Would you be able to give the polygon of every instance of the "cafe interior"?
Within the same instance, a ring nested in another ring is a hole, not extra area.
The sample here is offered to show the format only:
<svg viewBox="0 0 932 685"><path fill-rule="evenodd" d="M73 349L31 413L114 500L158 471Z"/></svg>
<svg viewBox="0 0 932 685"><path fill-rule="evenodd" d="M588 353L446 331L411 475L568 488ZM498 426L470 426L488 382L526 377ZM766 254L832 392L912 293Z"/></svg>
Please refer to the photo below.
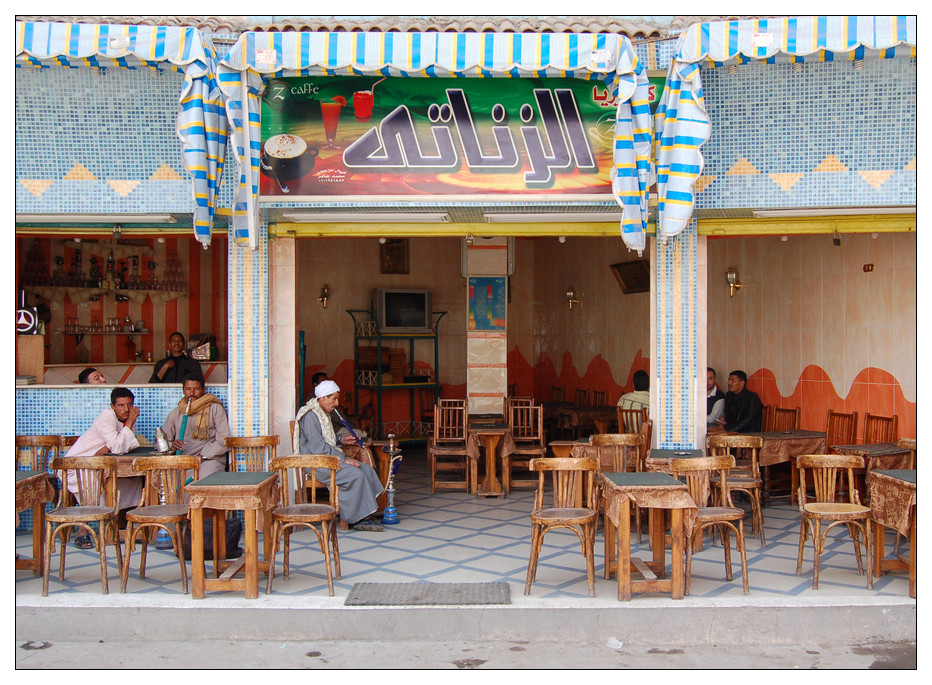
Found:
<svg viewBox="0 0 932 685"><path fill-rule="evenodd" d="M275 578L274 595L344 595L360 582L504 582L545 599L630 599L631 592L684 597L682 556L690 598L745 597L750 597L915 596L915 505L904 528L861 526L898 548L898 562L861 573L860 547L837 530L823 551L820 586L810 539L802 569L796 567L800 527L797 437L816 453L855 454L861 461L844 493L866 499L883 485L870 471L911 472L914 499L917 422L917 272L915 139L903 165L898 144L885 162L900 183L912 183L912 197L897 202L876 175L864 177L872 194L859 209L850 197L830 206L769 214L732 198L755 189L762 169L783 189L788 173L722 135L733 112L719 103L775 66L738 58L739 85L730 67L703 69L712 124L704 170L695 180L689 213L676 232L666 233L656 197L664 182L646 191L640 240L629 235L630 214L621 199L551 204L534 195L497 204L480 198L395 203L389 212L373 197L351 202L289 201L273 174L258 175L254 195L236 183L240 159L229 149L217 208L205 240L195 212L165 211L165 217L63 215L17 167L29 202L17 200L15 267L18 308L34 314L38 325L17 339L17 435L80 434L115 384L131 387L153 410L139 420L147 439L177 400L177 388L146 388L153 364L166 355L169 334L180 330L200 357L208 389L225 402L234 436L278 436L278 454L291 454L289 421L312 393L311 375L322 370L341 387L341 402L353 425L367 435L388 486L387 440L403 457L379 509L396 508L401 525L386 525L384 535L339 530L342 578L327 578L316 539L306 531L292 538L291 575ZM760 480L757 486L730 494L743 522L732 560L722 569L722 546L690 529L704 509L691 499L663 543L663 518L646 504L618 514L638 498L603 475L610 471L684 475L686 457L711 455L716 430L705 425L705 367L715 368L722 391L732 370L743 369L765 408L761 444L726 447L736 476ZM594 457L595 526L579 537L563 530L531 540L536 474L517 455L531 444L544 456ZM442 403L463 401L463 441L479 451L455 462L451 488L435 471ZM429 293L430 321L419 330L384 333L377 297L384 291ZM152 549L146 579L129 573L129 592L180 593L176 558ZM623 427L616 405L639 370L650 376L650 405L633 429ZM68 551L93 562L68 570L69 585L52 583L52 592L98 592L97 551ZM826 168L798 170L808 194L790 202L814 205L814 193L836 194L849 180L824 181ZM915 78L915 35L910 58L832 64L888 80L889 63L905 62ZM592 436L637 435L636 456L611 457ZM514 426L524 404L538 407L542 431L523 441ZM77 374L88 365L102 369L109 383L99 390L76 387ZM37 594L42 578L18 572L16 594ZM35 550L29 525L18 529L17 551L25 557ZM57 419L35 409L43 388L50 391ZM251 225L239 215L244 195L259 206ZM835 415L855 418L848 432L834 436ZM768 149L787 143L780 128L762 139ZM502 429L492 442L481 438L482 421ZM349 214L381 209L381 219L347 219ZM803 65L821 79L826 61ZM17 73L20 85L47 75ZM17 87L17 108L31 105ZM487 285L493 305L475 294ZM110 577L120 577L111 551ZM630 555L654 556L646 566Z"/></svg>

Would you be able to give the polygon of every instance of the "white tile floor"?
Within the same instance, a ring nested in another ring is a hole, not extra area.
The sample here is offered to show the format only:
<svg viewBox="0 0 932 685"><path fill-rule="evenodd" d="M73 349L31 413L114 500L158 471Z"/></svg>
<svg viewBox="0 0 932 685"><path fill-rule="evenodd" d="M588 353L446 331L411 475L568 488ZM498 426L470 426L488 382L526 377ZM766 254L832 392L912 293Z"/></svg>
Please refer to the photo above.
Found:
<svg viewBox="0 0 932 685"><path fill-rule="evenodd" d="M481 499L462 492L432 492L423 447L408 447L397 478L395 500L400 522L382 532L340 531L342 578L335 581L335 596L346 596L355 582L474 582L507 581L513 596L523 594L530 546L529 513L533 497L531 490L515 490L506 498ZM802 576L795 573L799 526L799 512L785 503L764 508L767 547L760 549L759 539L750 535L750 516L746 518L750 592L754 597L907 597L906 571L888 573L874 581L874 590L866 589L866 577L857 574L852 542L845 531L833 531L822 560L819 590L812 590L812 546L807 545ZM584 560L575 534L555 530L545 537L532 596L538 598L578 599L581 606L589 599ZM291 577L283 579L280 553L273 594L328 596L320 549L312 532L302 532L292 536ZM708 544L694 557L691 597L742 597L739 554L732 552L734 581L725 581L722 547ZM58 556L53 556L49 593L100 593L99 561L96 552L79 550L68 548L65 581L57 581ZM182 594L177 559L171 553L150 549L146 580L138 579L138 559L134 556L127 593ZM596 540L596 591L598 598L615 598L616 584L603 578L603 537L600 530ZM16 593L41 595L41 580L27 571L16 571ZM119 593L118 571L111 546L108 557L111 593ZM31 555L31 536L17 535L17 553ZM646 534L634 553L649 559ZM260 578L260 593L264 593L265 577ZM905 541L900 552L909 552ZM888 547L894 536L888 533Z"/></svg>

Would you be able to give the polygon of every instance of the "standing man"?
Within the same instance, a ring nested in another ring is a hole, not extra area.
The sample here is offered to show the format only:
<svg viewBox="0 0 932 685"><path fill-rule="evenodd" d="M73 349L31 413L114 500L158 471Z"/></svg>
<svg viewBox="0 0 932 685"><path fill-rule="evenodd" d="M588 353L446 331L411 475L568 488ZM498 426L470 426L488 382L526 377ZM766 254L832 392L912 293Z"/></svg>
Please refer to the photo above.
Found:
<svg viewBox="0 0 932 685"><path fill-rule="evenodd" d="M205 392L204 379L198 374L190 374L184 378L182 387L183 397L167 417L162 427L172 450L188 455L200 455L202 460L199 474L201 479L215 472L226 470L228 449L223 440L230 435L227 413L219 399L212 394ZM187 414L184 436L180 435L183 418Z"/></svg>
<svg viewBox="0 0 932 685"><path fill-rule="evenodd" d="M187 356L185 349L185 338L181 333L176 331L169 336L169 355L155 364L153 375L149 378L149 383L175 383L182 382L186 375L191 374L204 376L199 362Z"/></svg>
<svg viewBox="0 0 932 685"><path fill-rule="evenodd" d="M111 390L111 405L96 418L89 429L77 439L64 456L71 457L85 457L109 454L122 455L140 446L134 432L135 423L141 412L134 405L134 395L128 388L118 387ZM142 488L142 477L119 478L117 482L119 497L121 518L125 517L124 510L136 507L141 502ZM75 537L75 546L81 549L90 549L93 545L90 535L85 534ZM77 493L77 474L73 471L68 471L67 488L72 493ZM96 503L81 503L88 505Z"/></svg>
<svg viewBox="0 0 932 685"><path fill-rule="evenodd" d="M724 414L725 394L717 385L717 375L715 369L707 366L707 427L718 425L718 419Z"/></svg>
<svg viewBox="0 0 932 685"><path fill-rule="evenodd" d="M747 377L746 373L740 370L730 372L728 379L728 392L725 397L724 414L717 421L718 425L723 425L726 431L733 432L757 432L761 431L762 415L762 402L755 393L746 388Z"/></svg>

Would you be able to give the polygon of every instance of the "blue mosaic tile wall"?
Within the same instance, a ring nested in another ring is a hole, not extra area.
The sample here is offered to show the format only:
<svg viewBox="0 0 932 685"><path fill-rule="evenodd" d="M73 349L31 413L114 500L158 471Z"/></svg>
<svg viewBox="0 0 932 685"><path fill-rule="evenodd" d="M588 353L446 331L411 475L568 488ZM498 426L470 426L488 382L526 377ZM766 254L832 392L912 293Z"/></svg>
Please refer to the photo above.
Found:
<svg viewBox="0 0 932 685"><path fill-rule="evenodd" d="M653 416L657 447L661 449L689 449L698 447L694 427L697 408L693 400L695 384L698 373L698 306L699 298L698 275L698 232L696 223L694 219L679 235L668 239L666 247L660 240L653 241L655 252L655 292L656 346L653 351L656 367L657 416Z"/></svg>
<svg viewBox="0 0 932 685"><path fill-rule="evenodd" d="M185 80L182 73L144 69L107 69L103 74L92 68L54 68L42 69L15 69L15 95L16 211L23 213L98 212L194 212L192 181L183 164L181 142L175 131L179 97ZM232 207L235 161L228 157L218 207Z"/></svg>
<svg viewBox="0 0 932 685"><path fill-rule="evenodd" d="M797 73L790 64L767 64L757 61L738 66L735 74L728 74L726 68L702 69L703 92L712 127L711 136L701 150L706 163L698 184L697 210L705 208L912 205L916 203L917 60L899 59L865 60L860 71L850 61L807 63Z"/></svg>
<svg viewBox="0 0 932 685"><path fill-rule="evenodd" d="M96 418L110 403L110 396L113 386L78 386L72 387L16 387L15 429L16 435L80 435L85 432ZM134 404L141 409L134 433L147 437L151 443L154 439L155 428L161 426L165 418L182 397L180 385L172 384L127 386L135 395ZM227 385L208 385L206 391L215 395L229 408Z"/></svg>

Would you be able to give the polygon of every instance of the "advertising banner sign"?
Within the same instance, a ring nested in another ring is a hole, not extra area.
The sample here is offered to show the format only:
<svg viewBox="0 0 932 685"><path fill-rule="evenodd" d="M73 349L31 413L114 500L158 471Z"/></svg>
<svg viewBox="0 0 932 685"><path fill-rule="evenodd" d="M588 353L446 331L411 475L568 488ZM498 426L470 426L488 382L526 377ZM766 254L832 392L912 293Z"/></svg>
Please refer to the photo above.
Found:
<svg viewBox="0 0 932 685"><path fill-rule="evenodd" d="M261 117L262 144L260 193L264 198L277 197L364 195L370 196L479 195L612 195L609 173L612 163L616 103L603 83L579 79L477 78L389 78L351 76L270 79L263 97Z"/></svg>

